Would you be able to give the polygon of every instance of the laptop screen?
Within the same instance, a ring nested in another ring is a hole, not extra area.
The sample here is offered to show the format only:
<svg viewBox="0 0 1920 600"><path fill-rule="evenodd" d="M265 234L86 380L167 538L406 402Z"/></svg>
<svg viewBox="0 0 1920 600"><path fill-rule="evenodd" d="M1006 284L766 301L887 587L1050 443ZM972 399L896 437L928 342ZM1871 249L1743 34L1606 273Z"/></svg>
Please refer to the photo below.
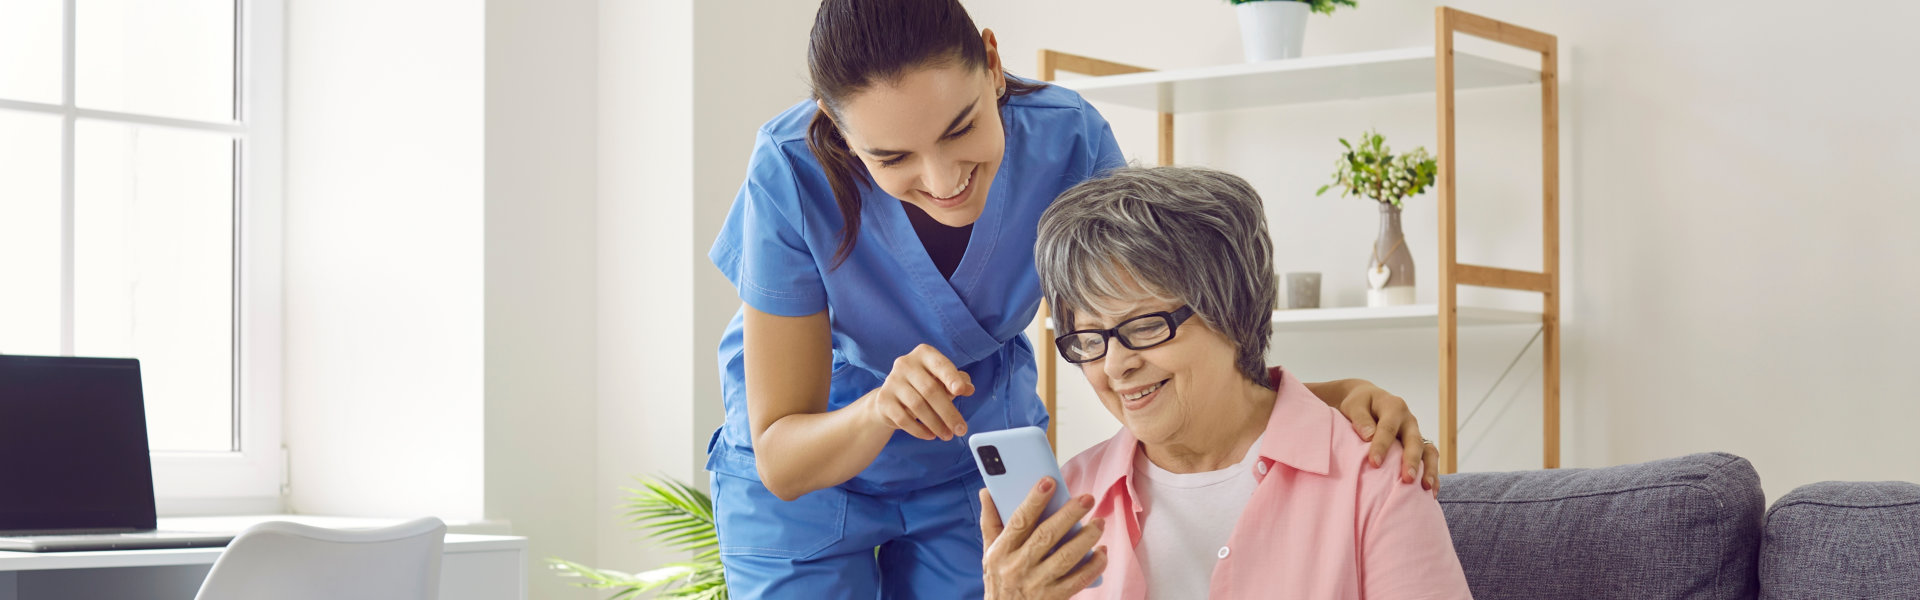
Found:
<svg viewBox="0 0 1920 600"><path fill-rule="evenodd" d="M0 531L54 531L79 529L150 530L155 526L153 490L139 363L136 359L12 356L0 355Z"/></svg>

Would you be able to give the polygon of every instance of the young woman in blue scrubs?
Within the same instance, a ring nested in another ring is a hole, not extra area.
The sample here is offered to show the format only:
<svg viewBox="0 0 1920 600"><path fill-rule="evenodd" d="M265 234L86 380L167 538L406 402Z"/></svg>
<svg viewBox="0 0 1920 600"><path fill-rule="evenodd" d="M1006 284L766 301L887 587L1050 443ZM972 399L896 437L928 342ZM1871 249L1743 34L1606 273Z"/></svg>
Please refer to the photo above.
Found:
<svg viewBox="0 0 1920 600"><path fill-rule="evenodd" d="M727 421L711 440L709 462L722 557L731 593L741 598L981 597L978 490L982 486L962 436L1049 421L1036 392L1035 353L1024 333L1041 299L1032 255L1038 217L1059 192L1124 160L1105 120L1074 92L1004 74L992 31L979 31L956 0L825 0L813 26L808 57L814 96L771 119L759 131L747 175L709 257L737 288L744 305L724 333L719 352ZM1363 381L1317 383L1313 391L1348 413L1364 437L1378 420L1375 463L1396 438L1419 442L1418 430L1403 402ZM1400 467L1410 482L1422 452Z"/></svg>

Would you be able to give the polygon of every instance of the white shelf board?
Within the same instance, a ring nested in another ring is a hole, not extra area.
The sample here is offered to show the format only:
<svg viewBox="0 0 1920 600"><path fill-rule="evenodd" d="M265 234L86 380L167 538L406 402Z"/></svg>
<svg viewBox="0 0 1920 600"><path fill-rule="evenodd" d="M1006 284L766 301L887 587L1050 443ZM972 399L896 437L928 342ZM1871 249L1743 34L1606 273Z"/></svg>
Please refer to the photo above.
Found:
<svg viewBox="0 0 1920 600"><path fill-rule="evenodd" d="M1090 100L1170 113L1190 113L1393 96L1435 91L1434 49L1430 46L1389 50L1322 56L1064 80L1051 83L1075 90ZM1532 84L1539 81L1538 70L1468 53L1455 48L1455 87L1459 90Z"/></svg>
<svg viewBox="0 0 1920 600"><path fill-rule="evenodd" d="M1439 311L1436 304L1386 307L1355 307L1285 310L1273 311L1274 333L1295 332L1425 328L1437 328ZM1539 325L1542 316L1537 312L1463 306L1457 308L1458 324L1462 327L1501 325Z"/></svg>

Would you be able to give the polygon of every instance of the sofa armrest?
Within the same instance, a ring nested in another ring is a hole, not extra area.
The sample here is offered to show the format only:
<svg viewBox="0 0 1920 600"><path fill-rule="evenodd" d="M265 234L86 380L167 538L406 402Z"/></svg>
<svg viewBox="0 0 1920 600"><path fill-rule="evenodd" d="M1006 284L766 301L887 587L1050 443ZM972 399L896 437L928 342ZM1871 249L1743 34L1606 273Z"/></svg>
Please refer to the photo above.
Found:
<svg viewBox="0 0 1920 600"><path fill-rule="evenodd" d="M1904 482L1822 482L1803 486L1778 499L1766 513L1759 565L1761 598L1910 598L1920 594L1920 485Z"/></svg>

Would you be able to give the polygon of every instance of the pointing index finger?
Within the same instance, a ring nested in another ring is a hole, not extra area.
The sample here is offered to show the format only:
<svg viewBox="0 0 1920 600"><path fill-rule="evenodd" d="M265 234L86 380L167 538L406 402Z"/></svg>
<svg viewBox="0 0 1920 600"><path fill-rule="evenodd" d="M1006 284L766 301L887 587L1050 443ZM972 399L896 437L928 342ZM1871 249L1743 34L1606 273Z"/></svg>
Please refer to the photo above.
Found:
<svg viewBox="0 0 1920 600"><path fill-rule="evenodd" d="M970 376L956 367L948 358L935 351L927 353L923 363L926 369L941 381L946 387L950 393L956 396L966 396L974 392Z"/></svg>

